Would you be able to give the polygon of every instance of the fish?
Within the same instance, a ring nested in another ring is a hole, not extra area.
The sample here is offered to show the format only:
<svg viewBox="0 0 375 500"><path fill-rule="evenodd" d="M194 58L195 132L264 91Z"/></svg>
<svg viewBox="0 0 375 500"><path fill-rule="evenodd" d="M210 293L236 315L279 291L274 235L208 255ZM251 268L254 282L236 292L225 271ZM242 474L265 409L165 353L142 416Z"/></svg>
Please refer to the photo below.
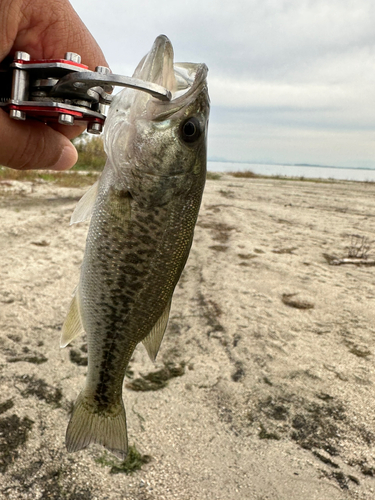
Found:
<svg viewBox="0 0 375 500"><path fill-rule="evenodd" d="M207 157L207 137L210 103L207 84L207 68L206 64L174 63L173 45L165 35L159 35L150 50L138 65L132 77L158 84L168 89L173 95L169 102L161 101L139 90L125 89L114 97L108 112L104 133L104 144L107 160L100 178L79 201L71 219L72 225L91 218L86 243L79 281L62 328L60 346L65 347L80 334L87 333L88 368L85 386L76 400L66 432L66 447L69 453L81 450L94 443L101 445L123 461L126 457L128 448L126 417L122 393L123 382L128 364L137 345L143 343L151 360L155 361L168 321L173 293L188 258L205 184Z"/></svg>

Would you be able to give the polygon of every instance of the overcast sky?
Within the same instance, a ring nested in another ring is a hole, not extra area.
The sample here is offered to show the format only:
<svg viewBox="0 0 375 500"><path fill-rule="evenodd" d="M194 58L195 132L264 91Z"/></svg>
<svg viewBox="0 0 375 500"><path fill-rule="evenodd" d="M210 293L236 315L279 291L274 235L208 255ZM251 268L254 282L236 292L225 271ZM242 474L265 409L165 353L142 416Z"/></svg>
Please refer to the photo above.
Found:
<svg viewBox="0 0 375 500"><path fill-rule="evenodd" d="M209 88L211 99L211 112L209 136L209 157L237 161L284 163L305 163L338 166L375 168L375 0L115 0L105 3L101 0L71 0L74 7L102 48L113 72L130 76L141 58L150 48L157 35L166 34L173 43L176 62L205 62L209 68Z"/></svg>

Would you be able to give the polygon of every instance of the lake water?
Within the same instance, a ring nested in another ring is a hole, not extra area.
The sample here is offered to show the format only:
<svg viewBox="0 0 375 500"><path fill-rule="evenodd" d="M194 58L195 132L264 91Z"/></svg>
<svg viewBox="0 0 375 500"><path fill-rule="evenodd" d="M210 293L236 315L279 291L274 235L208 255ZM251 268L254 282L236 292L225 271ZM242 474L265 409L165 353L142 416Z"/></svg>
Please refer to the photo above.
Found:
<svg viewBox="0 0 375 500"><path fill-rule="evenodd" d="M266 164L241 163L233 162L218 162L208 161L208 170L214 172L223 172L244 171L249 170L256 174L272 176L302 177L307 178L338 179L343 180L366 181L371 181L375 182L375 170L367 169L344 168L336 167L300 166L288 165Z"/></svg>

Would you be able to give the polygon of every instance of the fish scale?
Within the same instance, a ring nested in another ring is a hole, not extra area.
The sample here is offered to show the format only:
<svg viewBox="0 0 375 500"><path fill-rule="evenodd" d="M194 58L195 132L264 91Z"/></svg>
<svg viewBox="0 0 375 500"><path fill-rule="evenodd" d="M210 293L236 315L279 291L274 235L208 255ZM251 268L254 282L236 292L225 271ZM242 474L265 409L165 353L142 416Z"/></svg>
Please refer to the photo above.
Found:
<svg viewBox="0 0 375 500"><path fill-rule="evenodd" d="M206 170L206 148L209 105L206 80L207 68L202 64L173 64L173 51L170 41L163 35L157 38L150 52L139 64L134 76L166 87L172 94L171 102L161 103L152 97L133 90L126 90L114 98L105 125L105 147L108 159L100 179L80 201L72 217L72 223L91 218L79 283L63 328L61 345L65 346L80 333L86 332L88 341L88 369L85 387L77 399L66 434L67 451L76 451L94 443L100 443L120 458L125 458L127 451L127 436L125 410L122 398L122 387L128 363L138 343L143 342L152 360L156 357L166 328L173 293L189 254L205 182ZM185 80L185 92L181 92Z"/></svg>

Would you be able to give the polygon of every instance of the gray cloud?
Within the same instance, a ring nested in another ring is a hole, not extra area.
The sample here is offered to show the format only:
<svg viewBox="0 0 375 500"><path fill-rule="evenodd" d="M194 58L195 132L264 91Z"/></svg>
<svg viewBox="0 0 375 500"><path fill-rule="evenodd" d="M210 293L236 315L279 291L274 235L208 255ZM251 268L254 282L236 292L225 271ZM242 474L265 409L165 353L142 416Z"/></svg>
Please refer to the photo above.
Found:
<svg viewBox="0 0 375 500"><path fill-rule="evenodd" d="M212 102L212 117L210 123L210 153L214 156L253 161L263 158L284 163L291 162L315 163L319 162L332 165L375 166L374 145L370 138L375 132L375 3L371 0L216 0L160 0L156 2L149 0L114 0L104 8L102 2L96 1L71 0L73 5L102 47L113 70L125 74L130 74L140 59L149 49L158 34L165 33L173 43L177 61L206 62L210 70L209 79Z"/></svg>

